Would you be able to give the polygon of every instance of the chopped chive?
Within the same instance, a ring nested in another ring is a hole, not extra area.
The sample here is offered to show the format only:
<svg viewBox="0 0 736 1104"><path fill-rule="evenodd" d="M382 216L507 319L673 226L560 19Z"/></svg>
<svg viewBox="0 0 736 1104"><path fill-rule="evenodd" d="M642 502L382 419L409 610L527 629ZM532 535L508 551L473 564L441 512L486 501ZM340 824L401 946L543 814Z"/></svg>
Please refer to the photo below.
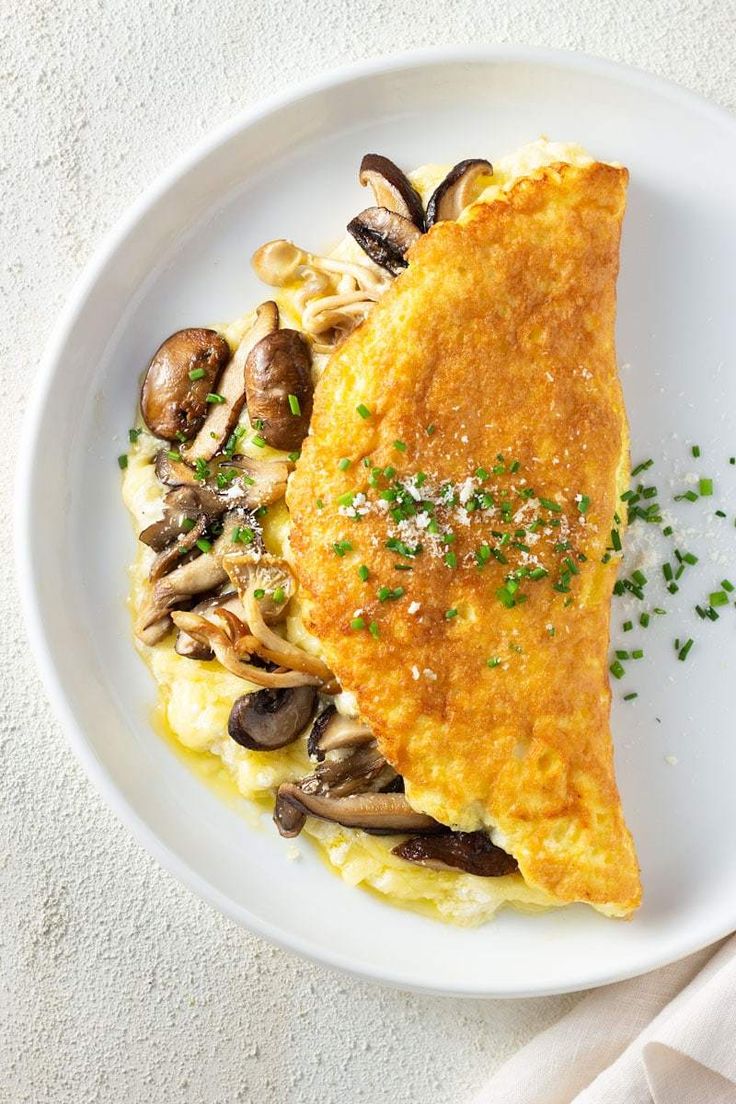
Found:
<svg viewBox="0 0 736 1104"><path fill-rule="evenodd" d="M185 517L181 523L181 527L184 532L190 532L194 528L196 523L195 519L189 517Z"/></svg>
<svg viewBox="0 0 736 1104"><path fill-rule="evenodd" d="M479 566L481 566L488 562L491 557L491 550L489 546L484 544L477 549L475 553L475 559Z"/></svg>
<svg viewBox="0 0 736 1104"><path fill-rule="evenodd" d="M407 446L403 441L399 440L395 440L393 443L393 448L401 452L406 452Z"/></svg>
<svg viewBox="0 0 736 1104"><path fill-rule="evenodd" d="M365 565L361 565L358 569L358 575L361 581L365 582L369 579L370 573L369 568Z"/></svg>
<svg viewBox="0 0 736 1104"><path fill-rule="evenodd" d="M631 653L631 658L636 660L640 659L644 657L644 653L643 649L634 649Z"/></svg>
<svg viewBox="0 0 736 1104"><path fill-rule="evenodd" d="M288 401L291 414L295 416L301 415L301 408L298 396L290 393L288 396Z"/></svg>
<svg viewBox="0 0 736 1104"><path fill-rule="evenodd" d="M449 551L443 556L443 560L446 565L447 566L453 569L457 567L457 557L454 551Z"/></svg>
<svg viewBox="0 0 736 1104"><path fill-rule="evenodd" d="M259 448L265 447L266 443L265 439L259 435L254 435L251 440L254 445Z"/></svg>
<svg viewBox="0 0 736 1104"><path fill-rule="evenodd" d="M616 650L615 653L616 658L620 660L629 660L631 657L631 652L624 650Z"/></svg>
<svg viewBox="0 0 736 1104"><path fill-rule="evenodd" d="M683 661L686 659L692 647L694 642L692 638L689 638L686 642L678 651L678 660Z"/></svg>
<svg viewBox="0 0 736 1104"><path fill-rule="evenodd" d="M639 624L643 627L648 627L650 622L650 617L649 613L643 612L640 616L639 620Z"/></svg>
<svg viewBox="0 0 736 1104"><path fill-rule="evenodd" d="M205 538L201 538L196 541L196 547L200 549L204 554L210 551L212 547L212 543Z"/></svg>
<svg viewBox="0 0 736 1104"><path fill-rule="evenodd" d="M208 393L205 398L206 403L215 405L219 404L223 404L227 401L224 396L218 393Z"/></svg>
<svg viewBox="0 0 736 1104"><path fill-rule="evenodd" d="M298 461L301 455L300 451L296 451L288 453L288 460L294 463Z"/></svg>
<svg viewBox="0 0 736 1104"><path fill-rule="evenodd" d="M475 476L482 481L489 479L489 474L488 470L482 467L478 467L475 471Z"/></svg>
<svg viewBox="0 0 736 1104"><path fill-rule="evenodd" d="M346 471L350 467L351 463L350 459L346 458L343 458L339 460L337 467L342 471Z"/></svg>
<svg viewBox="0 0 736 1104"><path fill-rule="evenodd" d="M131 444L135 444L142 432L142 428L131 428L128 432L129 441Z"/></svg>
<svg viewBox="0 0 736 1104"><path fill-rule="evenodd" d="M701 478L699 481L699 493L701 497L708 497L713 495L713 480L710 478Z"/></svg>
<svg viewBox="0 0 736 1104"><path fill-rule="evenodd" d="M662 565L662 569L663 575L666 581L671 581L673 578L673 570L671 565L668 561Z"/></svg>
<svg viewBox="0 0 736 1104"><path fill-rule="evenodd" d="M635 583L640 587L646 585L647 581L647 578L641 570L635 570L631 576Z"/></svg>
<svg viewBox="0 0 736 1104"><path fill-rule="evenodd" d="M670 582L667 588L670 594L674 594L678 592L679 588L676 582Z"/></svg>
<svg viewBox="0 0 736 1104"><path fill-rule="evenodd" d="M351 629L356 630L363 630L366 626L365 620L361 617L355 617L350 621L350 625Z"/></svg>
<svg viewBox="0 0 736 1104"><path fill-rule="evenodd" d="M121 470L125 470L128 466L128 458L127 454L120 454L117 459L118 465Z"/></svg>
<svg viewBox="0 0 736 1104"><path fill-rule="evenodd" d="M630 692L623 696L623 701L630 701L636 699L638 696L637 692Z"/></svg>
<svg viewBox="0 0 736 1104"><path fill-rule="evenodd" d="M544 567L540 565L532 570L529 574L529 578L533 580L538 580L547 576L548 572Z"/></svg>
<svg viewBox="0 0 736 1104"><path fill-rule="evenodd" d="M631 620L626 620L622 626L622 630L625 632L631 631L633 628L633 624Z"/></svg>
<svg viewBox="0 0 736 1104"><path fill-rule="evenodd" d="M436 427L433 423L427 426L425 431L428 436L432 436L436 431Z"/></svg>
<svg viewBox="0 0 736 1104"><path fill-rule="evenodd" d="M701 453L700 447L697 445L693 445L691 449L692 457L696 458L700 457Z"/></svg>
<svg viewBox="0 0 736 1104"><path fill-rule="evenodd" d="M614 551L622 551L622 545L620 535L618 529L612 529L611 532L611 540L612 546Z"/></svg>
<svg viewBox="0 0 736 1104"><path fill-rule="evenodd" d="M341 540L333 543L333 549L336 555L342 558L347 552L352 551L353 546L349 540Z"/></svg>
<svg viewBox="0 0 736 1104"><path fill-rule="evenodd" d="M390 480L395 476L396 472L395 467L389 465L389 466L385 467L383 473L386 478Z"/></svg>
<svg viewBox="0 0 736 1104"><path fill-rule="evenodd" d="M486 666L492 669L500 665L501 661L499 657L494 656L486 660Z"/></svg>
<svg viewBox="0 0 736 1104"><path fill-rule="evenodd" d="M562 508L558 503L550 499L540 497L539 502L541 506L550 511L555 512L561 512Z"/></svg>
<svg viewBox="0 0 736 1104"><path fill-rule="evenodd" d="M258 588L253 591L254 597L258 600L264 599L265 595L265 590L262 588Z"/></svg>
<svg viewBox="0 0 736 1104"><path fill-rule="evenodd" d="M671 536L673 532L673 530L671 526L666 526L662 531L664 536Z"/></svg>
<svg viewBox="0 0 736 1104"><path fill-rule="evenodd" d="M205 377L206 373L203 368L197 368L189 371L188 376L191 381L196 381Z"/></svg>
<svg viewBox="0 0 736 1104"><path fill-rule="evenodd" d="M725 512L719 509L715 511L715 516L722 517L720 518L724 518L727 516Z"/></svg>
<svg viewBox="0 0 736 1104"><path fill-rule="evenodd" d="M167 450L166 455L170 460L175 461L182 461L181 453L177 450Z"/></svg>
<svg viewBox="0 0 736 1104"><path fill-rule="evenodd" d="M451 620L458 616L458 611L455 607L450 609L446 610L444 616L446 620Z"/></svg>
<svg viewBox="0 0 736 1104"><path fill-rule="evenodd" d="M689 552L683 553L682 560L686 563L692 565L696 564L698 561L698 557L693 554Z"/></svg>
<svg viewBox="0 0 736 1104"><path fill-rule="evenodd" d="M371 416L371 412L365 404L361 403L356 407L357 414L358 413L362 419L367 419Z"/></svg>
<svg viewBox="0 0 736 1104"><path fill-rule="evenodd" d="M656 615L666 615L666 610L663 609L658 607L655 607L652 612Z"/></svg>
<svg viewBox="0 0 736 1104"><path fill-rule="evenodd" d="M673 496L675 501L688 501L693 502L698 499L698 495L695 491L689 490L681 494Z"/></svg>
<svg viewBox="0 0 736 1104"><path fill-rule="evenodd" d="M316 506L318 510L322 510L324 507L324 503L322 499L317 497L316 502Z"/></svg>
<svg viewBox="0 0 736 1104"><path fill-rule="evenodd" d="M723 590L729 593L734 592L734 585L727 579L723 579L720 584Z"/></svg>
<svg viewBox="0 0 736 1104"><path fill-rule="evenodd" d="M272 596L273 600L276 604L281 604L285 601L286 595L283 587L279 586L274 589Z"/></svg>
<svg viewBox="0 0 736 1104"><path fill-rule="evenodd" d="M723 590L718 590L720 591L711 592L709 596L709 603L712 608L727 605L729 601L727 593Z"/></svg>
<svg viewBox="0 0 736 1104"><path fill-rule="evenodd" d="M588 511L590 503L590 498L586 495L582 495L579 501L578 500L577 506L579 513L584 514Z"/></svg>
<svg viewBox="0 0 736 1104"><path fill-rule="evenodd" d="M617 660L616 660L609 665L609 670L613 676L617 679L621 679L625 674L625 670L622 664Z"/></svg>
<svg viewBox="0 0 736 1104"><path fill-rule="evenodd" d="M644 471L647 470L653 466L654 461L650 458L636 466L633 470L631 474L632 478L640 474Z"/></svg>
<svg viewBox="0 0 736 1104"><path fill-rule="evenodd" d="M339 506L349 507L351 506L355 497L355 492L346 492L338 497L337 501Z"/></svg>
<svg viewBox="0 0 736 1104"><path fill-rule="evenodd" d="M373 638L377 640L380 634L379 624L374 620L369 623L369 631Z"/></svg>

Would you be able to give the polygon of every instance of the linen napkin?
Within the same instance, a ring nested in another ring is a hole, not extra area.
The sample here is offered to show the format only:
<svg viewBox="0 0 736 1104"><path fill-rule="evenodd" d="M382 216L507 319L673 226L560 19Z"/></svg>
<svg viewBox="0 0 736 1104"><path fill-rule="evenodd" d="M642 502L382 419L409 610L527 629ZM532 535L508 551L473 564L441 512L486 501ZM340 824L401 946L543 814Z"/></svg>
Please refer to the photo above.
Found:
<svg viewBox="0 0 736 1104"><path fill-rule="evenodd" d="M595 990L582 999L570 1013L523 1048L500 1069L475 1098L474 1104L736 1104L736 935L682 961L639 978Z"/></svg>

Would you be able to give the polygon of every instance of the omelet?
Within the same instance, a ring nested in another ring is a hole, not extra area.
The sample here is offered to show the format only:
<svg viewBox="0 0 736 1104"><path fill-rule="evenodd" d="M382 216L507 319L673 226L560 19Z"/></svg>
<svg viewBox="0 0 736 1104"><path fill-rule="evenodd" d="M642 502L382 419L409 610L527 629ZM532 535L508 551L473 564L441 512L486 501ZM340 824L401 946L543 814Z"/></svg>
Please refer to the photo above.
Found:
<svg viewBox="0 0 736 1104"><path fill-rule="evenodd" d="M360 327L334 352L317 386L310 434L288 487L291 562L299 580L305 621L343 687L350 691L386 758L403 777L411 806L460 831L484 829L516 859L525 885L547 903L586 902L609 916L628 916L641 902L637 858L616 787L609 719L608 651L610 603L621 540L619 497L628 482L628 431L615 357L614 331L619 242L629 174L621 167L592 162L546 164L471 207L455 222L439 222L410 248L408 264Z"/></svg>

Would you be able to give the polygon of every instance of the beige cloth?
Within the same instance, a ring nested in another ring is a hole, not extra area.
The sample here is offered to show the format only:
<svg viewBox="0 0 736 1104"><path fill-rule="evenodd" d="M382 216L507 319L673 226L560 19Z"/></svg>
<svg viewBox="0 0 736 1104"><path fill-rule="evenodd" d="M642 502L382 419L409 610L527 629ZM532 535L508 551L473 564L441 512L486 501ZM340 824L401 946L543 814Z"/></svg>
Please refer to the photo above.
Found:
<svg viewBox="0 0 736 1104"><path fill-rule="evenodd" d="M736 1104L736 935L725 942L699 952L678 963L642 977L593 991L559 1022L533 1040L506 1063L476 1097L474 1104Z"/></svg>

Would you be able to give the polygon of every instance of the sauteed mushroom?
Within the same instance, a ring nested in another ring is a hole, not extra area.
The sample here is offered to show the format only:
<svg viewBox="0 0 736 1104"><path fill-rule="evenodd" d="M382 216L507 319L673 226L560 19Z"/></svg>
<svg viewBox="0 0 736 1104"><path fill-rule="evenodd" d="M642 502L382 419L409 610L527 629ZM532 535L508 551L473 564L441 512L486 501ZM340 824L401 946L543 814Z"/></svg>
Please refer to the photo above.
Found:
<svg viewBox="0 0 736 1104"><path fill-rule="evenodd" d="M212 520L233 507L254 509L273 503L284 496L289 469L285 461L252 461L245 457L239 457L205 466L205 479L198 478L196 472L182 461L173 460L163 451L156 456L155 471L158 479L165 485L190 489L190 498L174 499L174 508L187 508L191 513L203 512ZM217 487L218 476L223 476L224 487ZM158 540L158 530L151 534ZM143 543L151 543L147 538ZM165 504L170 500L168 495Z"/></svg>
<svg viewBox="0 0 736 1104"><path fill-rule="evenodd" d="M280 689L264 689L246 694L237 699L231 709L228 725L228 733L235 742L246 748L263 751L279 749L293 742L304 730L314 712L317 696L316 690L312 685Z"/></svg>
<svg viewBox="0 0 736 1104"><path fill-rule="evenodd" d="M295 450L299 448L308 431L312 408L313 386L310 349L302 334L293 329L281 329L263 338L250 352L245 366L245 382L248 411L252 422L258 420L262 423L260 434L270 446L283 450Z"/></svg>
<svg viewBox="0 0 736 1104"><path fill-rule="evenodd" d="M371 186L377 206L385 208L411 220L422 231L424 227L424 213L421 198L403 172L387 157L375 154L366 154L362 160L359 173L359 182L364 186Z"/></svg>
<svg viewBox="0 0 736 1104"><path fill-rule="evenodd" d="M314 722L308 741L308 755L321 761L329 751L351 747L356 747L371 742L373 738L370 729L358 720L339 713L333 705L329 705L319 715Z"/></svg>
<svg viewBox="0 0 736 1104"><path fill-rule="evenodd" d="M460 870L483 877L498 877L513 873L519 868L515 859L493 843L484 831L469 832L450 832L430 838L425 836L412 838L393 848L392 853L408 861L436 870Z"/></svg>
<svg viewBox="0 0 736 1104"><path fill-rule="evenodd" d="M456 164L434 191L427 204L427 228L440 221L457 219L461 213L478 195L478 181L482 176L493 176L493 167L489 161L482 159L467 159Z"/></svg>
<svg viewBox="0 0 736 1104"><path fill-rule="evenodd" d="M250 351L262 338L278 329L279 313L275 303L269 300L258 307L254 324L241 341L219 382L219 401L211 406L209 412L196 437L183 454L187 462L208 461L225 445L236 424L245 401L245 365Z"/></svg>
<svg viewBox="0 0 736 1104"><path fill-rule="evenodd" d="M163 343L154 355L148 367L141 391L141 410L144 421L153 434L168 440L185 440L191 438L199 429L207 416L208 408L206 396L214 391L220 374L231 357L228 342L212 329L191 328L177 331Z"/></svg>
<svg viewBox="0 0 736 1104"><path fill-rule="evenodd" d="M348 224L347 230L374 262L394 275L398 275L408 264L406 254L413 243L422 235L422 231L408 218L382 207L372 207L363 211Z"/></svg>
<svg viewBox="0 0 736 1104"><path fill-rule="evenodd" d="M238 597L234 590L227 593L208 598L194 606L190 612L195 615L214 621L214 615L218 609L227 609L239 616L242 615L242 606ZM179 628L176 635L175 651L183 657L202 661L208 661L214 659L214 653L209 645L197 640Z"/></svg>
<svg viewBox="0 0 736 1104"><path fill-rule="evenodd" d="M283 783L278 790L274 814L275 823L281 835L289 837L297 835L304 823L303 817L307 814L338 823L346 827L361 828L377 834L394 834L404 832L436 832L447 830L431 818L412 809L403 794L371 792L340 797L306 793L295 783Z"/></svg>

